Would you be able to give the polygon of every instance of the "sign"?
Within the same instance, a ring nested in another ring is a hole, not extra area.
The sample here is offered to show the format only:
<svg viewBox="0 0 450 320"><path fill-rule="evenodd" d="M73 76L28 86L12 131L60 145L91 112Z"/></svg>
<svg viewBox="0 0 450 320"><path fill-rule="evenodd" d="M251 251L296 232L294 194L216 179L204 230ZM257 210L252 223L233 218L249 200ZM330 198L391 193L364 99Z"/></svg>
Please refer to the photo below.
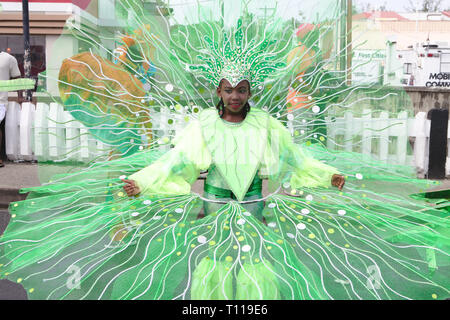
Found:
<svg viewBox="0 0 450 320"><path fill-rule="evenodd" d="M446 88L450 88L450 73L430 73L430 74L426 83L426 87L435 87L440 88L444 87Z"/></svg>

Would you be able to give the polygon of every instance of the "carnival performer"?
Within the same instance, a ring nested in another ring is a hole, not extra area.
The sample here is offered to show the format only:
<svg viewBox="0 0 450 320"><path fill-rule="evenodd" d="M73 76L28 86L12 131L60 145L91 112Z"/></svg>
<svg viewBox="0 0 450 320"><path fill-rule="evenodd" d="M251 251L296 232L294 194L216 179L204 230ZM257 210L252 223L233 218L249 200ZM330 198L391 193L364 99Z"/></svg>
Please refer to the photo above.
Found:
<svg viewBox="0 0 450 320"><path fill-rule="evenodd" d="M306 145L293 144L291 135L284 125L262 109L251 107L248 101L252 92L286 68L270 48L274 42L264 39L258 42L245 38L239 21L234 43L225 38L220 45L205 35L202 63L186 64L186 71L213 84L220 99L218 106L204 109L176 136L169 151L157 148L139 151L127 157L98 163L76 173L55 175L50 183L21 191L31 193L26 200L10 204L11 221L0 241L3 253L0 259L0 276L22 284L26 289L30 299L367 299L445 299L450 295L448 274L449 262L449 223L442 211L432 208L420 198L413 199L402 194L407 186L421 184L419 180L397 175L385 168L366 168L355 155L347 155L342 163L339 153L319 160L311 156ZM203 195L192 193L191 186L206 169L208 173ZM268 195L263 197L260 187L264 179L268 179ZM396 187L401 191L387 193Z"/></svg>
<svg viewBox="0 0 450 320"><path fill-rule="evenodd" d="M275 146L285 150L295 148L288 138L288 133L282 124L262 111L254 111L250 117L255 118L255 123L264 124L260 129L253 124L245 128L244 121L251 111L248 100L251 96L249 80L243 80L233 87L230 81L237 81L229 77L220 80L217 94L220 99L217 109L217 117L214 110L206 110L205 114L223 125L224 130L221 135L222 140L224 136L231 137L236 141L242 141L243 146L239 150L245 153L249 151L243 148L250 146L242 139L257 139L249 134L254 133L262 133L264 137L271 138L264 130L266 125L279 133L279 130L283 133L286 145ZM206 153L202 168L198 166L197 171L210 169L205 183L204 196L212 200L219 200L224 203L238 199L227 183L226 168L220 167L228 160L214 157L214 161L209 160L210 155ZM153 184L155 173L159 171L158 164L154 165L135 174L129 178L137 180L123 180L126 184L123 189L130 196L136 196L143 190L147 193L157 193L161 192L160 186ZM306 170L311 170L311 173L305 172L300 174L305 176L312 175L316 181L315 185L327 186L332 185L342 190L346 179L341 175L337 174L337 170L307 157L310 166ZM249 169L255 176L250 178L251 182L246 191L237 189L240 182L238 175L235 181L230 181L234 187L234 191L242 195L242 191L245 191L244 197L239 200L246 202L262 198L262 180L258 173L261 162L254 158L253 165L257 167ZM244 204L243 207L258 217L262 219L263 201L256 201L250 204ZM221 204L215 204L211 202L205 202L205 214L211 213L220 209ZM191 159L187 158L195 164L196 158L205 153L201 150L193 150ZM190 137L190 131L183 134ZM193 125L202 126L198 121ZM203 141L199 146L207 146ZM249 181L245 181L243 185L248 185ZM237 171L244 170L237 167ZM201 130L197 128L188 130ZM226 144L222 146L223 148L227 148ZM248 167L251 163L245 163ZM299 169L302 164L298 163ZM240 156L230 154L229 156ZM186 181L186 185L191 184ZM214 164L218 161L219 165ZM189 145L182 148L190 147Z"/></svg>

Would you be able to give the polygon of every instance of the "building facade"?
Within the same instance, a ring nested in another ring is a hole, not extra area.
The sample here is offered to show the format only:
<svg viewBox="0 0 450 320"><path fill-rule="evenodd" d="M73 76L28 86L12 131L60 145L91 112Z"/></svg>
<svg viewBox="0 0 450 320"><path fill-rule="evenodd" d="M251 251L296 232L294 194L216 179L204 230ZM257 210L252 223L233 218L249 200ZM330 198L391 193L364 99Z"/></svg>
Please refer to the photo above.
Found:
<svg viewBox="0 0 450 320"><path fill-rule="evenodd" d="M117 34L124 31L123 19L116 18L116 0L29 0L30 36L30 41L32 56L32 77L39 78L38 92L34 93L34 97L45 97L44 90L55 96L59 95L56 81L63 60L83 51L89 51L92 42L83 41L83 36L96 40L96 53L110 60L114 59L114 50L119 46ZM22 13L22 0L1 0L0 5L0 51L4 51L13 55L17 58L23 76L23 61L24 47ZM156 0L136 0L151 14L156 10ZM74 36L73 29L82 30L82 36ZM10 92L10 100L15 100L16 94Z"/></svg>
<svg viewBox="0 0 450 320"><path fill-rule="evenodd" d="M417 82L417 75L415 80L404 82L407 76L419 71L410 69L426 66L430 73L447 73L448 52L450 45L450 12L423 13L371 12L355 15L353 19L353 46L354 50L353 63L353 79L361 83L380 83L393 86L405 86L422 83L423 81ZM430 44L443 50L442 52L433 52L433 56L427 56L432 53L418 51ZM427 55L421 58L420 54Z"/></svg>

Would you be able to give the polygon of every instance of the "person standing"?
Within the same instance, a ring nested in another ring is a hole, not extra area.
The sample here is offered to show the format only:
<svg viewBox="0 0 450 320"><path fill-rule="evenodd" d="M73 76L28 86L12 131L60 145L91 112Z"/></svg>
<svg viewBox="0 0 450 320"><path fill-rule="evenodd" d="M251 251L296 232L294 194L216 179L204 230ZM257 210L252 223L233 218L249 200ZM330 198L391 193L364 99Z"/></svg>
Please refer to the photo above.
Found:
<svg viewBox="0 0 450 320"><path fill-rule="evenodd" d="M21 73L18 67L18 63L15 57L10 54L6 52L2 51L0 54L0 80L11 80L16 79L21 77ZM6 106L8 103L8 92L0 92L0 124L2 128L3 128L6 115ZM18 101L19 103L23 102L23 98L22 91L18 91ZM1 151L3 140L3 129L0 132L0 149ZM3 161L0 157L0 167L4 167Z"/></svg>

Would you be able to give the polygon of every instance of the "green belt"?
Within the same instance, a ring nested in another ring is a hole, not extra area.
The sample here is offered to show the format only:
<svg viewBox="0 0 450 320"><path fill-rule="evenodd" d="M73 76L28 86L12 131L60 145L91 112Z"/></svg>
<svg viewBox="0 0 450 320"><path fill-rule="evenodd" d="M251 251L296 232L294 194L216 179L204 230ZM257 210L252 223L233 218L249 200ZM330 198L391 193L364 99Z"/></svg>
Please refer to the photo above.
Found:
<svg viewBox="0 0 450 320"><path fill-rule="evenodd" d="M215 187L205 183L204 190L206 192L210 194L212 194L220 198L226 198L237 199L233 192L231 190ZM245 197L248 197L256 195L261 194L262 190L262 180L257 181L259 182L253 183L251 184L246 194L245 193Z"/></svg>

